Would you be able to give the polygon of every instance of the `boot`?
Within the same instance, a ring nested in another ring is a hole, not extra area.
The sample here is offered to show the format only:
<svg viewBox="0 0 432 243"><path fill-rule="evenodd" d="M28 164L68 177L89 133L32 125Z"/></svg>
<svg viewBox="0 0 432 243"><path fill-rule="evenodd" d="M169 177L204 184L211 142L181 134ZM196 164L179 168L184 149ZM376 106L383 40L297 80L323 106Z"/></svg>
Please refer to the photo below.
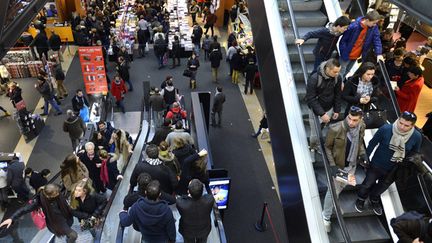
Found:
<svg viewBox="0 0 432 243"><path fill-rule="evenodd" d="M196 80L192 80L191 83L192 81L192 89L196 89Z"/></svg>

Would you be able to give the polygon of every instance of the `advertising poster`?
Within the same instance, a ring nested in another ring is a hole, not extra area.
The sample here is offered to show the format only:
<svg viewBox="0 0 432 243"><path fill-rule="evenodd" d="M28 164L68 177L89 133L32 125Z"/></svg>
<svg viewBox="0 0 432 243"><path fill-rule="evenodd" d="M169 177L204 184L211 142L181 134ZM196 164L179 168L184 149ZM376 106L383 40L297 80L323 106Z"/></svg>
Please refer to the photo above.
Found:
<svg viewBox="0 0 432 243"><path fill-rule="evenodd" d="M98 46L93 46L91 47L79 47L79 55L85 87L87 94L107 94L108 90L104 60L102 49L102 47Z"/></svg>

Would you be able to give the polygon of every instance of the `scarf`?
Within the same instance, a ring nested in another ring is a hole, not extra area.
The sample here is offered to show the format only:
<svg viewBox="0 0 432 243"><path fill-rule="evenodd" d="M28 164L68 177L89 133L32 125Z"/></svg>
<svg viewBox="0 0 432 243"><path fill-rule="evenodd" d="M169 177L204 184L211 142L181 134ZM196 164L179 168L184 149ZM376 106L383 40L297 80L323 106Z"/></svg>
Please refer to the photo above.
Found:
<svg viewBox="0 0 432 243"><path fill-rule="evenodd" d="M390 140L389 149L394 151L391 161L394 162L398 163L402 161L404 159L405 155L405 145L408 141L414 132L414 128L407 132L400 132L397 127L397 125L399 121L399 119L393 123L392 128L392 136Z"/></svg>
<svg viewBox="0 0 432 243"><path fill-rule="evenodd" d="M357 89L357 94L361 95L362 97L367 96L371 96L371 95L373 91L373 86L371 82L365 82L360 79L359 80L359 81Z"/></svg>
<svg viewBox="0 0 432 243"><path fill-rule="evenodd" d="M350 150L349 148L349 153L347 157L347 161L351 164L353 163L357 163L358 152L359 144L360 139L359 138L360 124L358 125L354 128L349 127L348 122L348 118L347 116L344 120L344 125L348 130L348 134L347 132L348 138L351 142Z"/></svg>
<svg viewBox="0 0 432 243"><path fill-rule="evenodd" d="M147 158L145 159L148 164L153 165L159 165L163 163L162 161L157 158L153 159L151 158Z"/></svg>
<svg viewBox="0 0 432 243"><path fill-rule="evenodd" d="M107 186L105 185L109 184L109 177L107 164L109 163L109 158L110 160L109 156L107 159L103 159L102 162L100 172L100 178L104 186Z"/></svg>

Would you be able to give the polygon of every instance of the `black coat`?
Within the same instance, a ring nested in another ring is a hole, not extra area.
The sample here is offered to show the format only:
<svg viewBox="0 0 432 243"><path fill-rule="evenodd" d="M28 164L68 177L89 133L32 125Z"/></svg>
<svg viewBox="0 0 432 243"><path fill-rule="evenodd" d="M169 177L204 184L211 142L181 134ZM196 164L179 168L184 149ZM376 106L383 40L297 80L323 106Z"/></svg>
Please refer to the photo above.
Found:
<svg viewBox="0 0 432 243"><path fill-rule="evenodd" d="M172 151L181 166L183 165L186 158L191 155L195 153L196 152L191 145L187 144L181 148L174 149L173 151Z"/></svg>
<svg viewBox="0 0 432 243"><path fill-rule="evenodd" d="M73 116L64 121L63 127L63 131L69 133L69 136L74 139L79 139L84 133L86 128L84 123L81 117L79 116Z"/></svg>
<svg viewBox="0 0 432 243"><path fill-rule="evenodd" d="M412 243L414 239L419 238L425 242L426 243L432 243L431 237L428 237L428 239L422 239L421 235L421 221L417 220L401 220L392 226L393 228L394 233L399 237L399 239L398 243ZM424 222L422 222L422 223L426 225L426 229L430 218L424 218Z"/></svg>
<svg viewBox="0 0 432 243"><path fill-rule="evenodd" d="M45 80L42 84L38 84L36 88L40 94L41 94L44 99L48 100L52 99L54 95L51 89L50 84L46 81Z"/></svg>
<svg viewBox="0 0 432 243"><path fill-rule="evenodd" d="M50 48L54 51L56 51L60 50L61 44L61 40L60 36L56 34L52 34L50 38L49 39L49 44Z"/></svg>
<svg viewBox="0 0 432 243"><path fill-rule="evenodd" d="M172 48L171 52L174 58L175 57L180 57L181 49L180 41L178 40L174 40L172 43Z"/></svg>
<svg viewBox="0 0 432 243"><path fill-rule="evenodd" d="M178 187L176 191L178 195L187 195L188 186L189 182L193 179L199 179L202 183L206 185L206 188L209 188L209 178L207 173L203 173L200 171L196 171L196 170L193 165L195 161L199 160L199 156L196 152L191 155L185 158L183 163L181 166L181 171L180 180L178 184Z"/></svg>
<svg viewBox="0 0 432 243"><path fill-rule="evenodd" d="M91 161L86 152L84 152L79 154L78 155L81 161L87 168L89 172L89 176L92 180L93 184L94 187L97 192L105 191L102 182L100 178L100 166L99 168L95 165L103 163L97 154L94 155L93 161L92 159Z"/></svg>
<svg viewBox="0 0 432 243"><path fill-rule="evenodd" d="M54 68L54 76L56 80L65 80L65 75L62 69L62 66L60 64L56 64L56 66Z"/></svg>
<svg viewBox="0 0 432 243"><path fill-rule="evenodd" d="M11 92L8 92L7 96L9 97L14 107L16 106L14 105L22 100L23 100L21 93L22 95L22 90L19 86L15 87Z"/></svg>
<svg viewBox="0 0 432 243"><path fill-rule="evenodd" d="M42 176L39 172L33 171L30 177L29 182L30 186L36 191L41 187L46 185L48 181L47 180L46 178Z"/></svg>
<svg viewBox="0 0 432 243"><path fill-rule="evenodd" d="M78 204L77 208L72 210L72 214L79 219L87 219L93 216L95 217L99 217L102 213L107 203L107 199L103 196L100 195L96 193L92 193L87 195L83 201L82 202L80 198L77 198Z"/></svg>
<svg viewBox="0 0 432 243"><path fill-rule="evenodd" d="M311 75L307 84L306 91L306 96L305 98L308 105L313 111L315 115L323 116L329 109L333 108L335 113L339 113L341 110L341 88L342 78L339 76L336 78L329 77L325 78L321 72L320 67L317 72ZM318 75L321 75L322 82L318 88Z"/></svg>
<svg viewBox="0 0 432 243"><path fill-rule="evenodd" d="M11 188L19 187L23 184L25 185L23 174L24 168L25 168L25 164L24 163L17 160L13 160L9 162L7 169L7 185L13 187Z"/></svg>
<svg viewBox="0 0 432 243"><path fill-rule="evenodd" d="M215 201L212 195L206 194L197 200L191 198L187 196L183 196L177 200L176 205L179 212L181 216L179 224L179 231L184 237L191 238L200 238L207 237L211 230L211 212Z"/></svg>
<svg viewBox="0 0 432 243"><path fill-rule="evenodd" d="M223 103L224 103L226 99L225 98L225 94L221 92L215 95L213 99L213 104L212 111L215 112L221 112L223 109Z"/></svg>
<svg viewBox="0 0 432 243"><path fill-rule="evenodd" d="M44 33L40 33L38 34L37 34L33 42L32 46L37 46L35 47L39 50L48 50L49 44L47 37Z"/></svg>
<svg viewBox="0 0 432 243"><path fill-rule="evenodd" d="M256 72L258 71L257 66L254 64L247 64L244 70L246 74L245 79L249 81L250 81L254 80Z"/></svg>
<svg viewBox="0 0 432 243"><path fill-rule="evenodd" d="M175 173L173 173L169 167L165 166L162 162L158 165L151 165L145 161L142 161L137 164L134 169L131 176L130 181L130 188L133 189L137 184L137 179L140 174L144 172L150 174L151 178L159 181L161 190L169 194L172 194L177 186L178 182Z"/></svg>
<svg viewBox="0 0 432 243"><path fill-rule="evenodd" d="M124 62L123 62L119 65L117 66L117 70L120 76L124 81L128 81L129 79L129 68L125 60Z"/></svg>
<svg viewBox="0 0 432 243"><path fill-rule="evenodd" d="M86 105L88 107L90 107L88 102L86 98L83 95L82 97L74 96L72 99L72 103L73 111L78 112Z"/></svg>
<svg viewBox="0 0 432 243"><path fill-rule="evenodd" d="M219 49L214 49L210 52L209 57L209 59L211 63L211 67L214 68L219 68L221 60L222 60L222 55Z"/></svg>
<svg viewBox="0 0 432 243"><path fill-rule="evenodd" d="M239 71L243 69L244 60L242 55L238 53L234 53L231 59L231 63L233 70L235 70Z"/></svg>
<svg viewBox="0 0 432 243"><path fill-rule="evenodd" d="M341 95L342 99L348 103L346 110L346 115L352 105L362 108L363 111L368 111L370 108L371 103L374 103L378 101L378 97L381 93L379 87L379 82L377 78L375 77L371 80L373 87L373 91L370 97L370 99L369 103L365 104L361 104L360 101L361 95L357 93L357 90L359 82L359 78L354 76L351 78L345 83L344 88Z"/></svg>
<svg viewBox="0 0 432 243"><path fill-rule="evenodd" d="M145 196L141 195L140 192L135 191L126 195L123 201L123 208L124 210L128 210L138 199L142 197L144 198ZM168 202L169 205L175 204L176 202L176 200L174 196L166 193L162 191L160 196L159 199Z"/></svg>
<svg viewBox="0 0 432 243"><path fill-rule="evenodd" d="M154 144L158 146L159 146L160 142L165 141L166 138L168 134L172 131L170 127L162 126L162 127L157 129L154 136L153 137L152 141L149 142L149 144Z"/></svg>

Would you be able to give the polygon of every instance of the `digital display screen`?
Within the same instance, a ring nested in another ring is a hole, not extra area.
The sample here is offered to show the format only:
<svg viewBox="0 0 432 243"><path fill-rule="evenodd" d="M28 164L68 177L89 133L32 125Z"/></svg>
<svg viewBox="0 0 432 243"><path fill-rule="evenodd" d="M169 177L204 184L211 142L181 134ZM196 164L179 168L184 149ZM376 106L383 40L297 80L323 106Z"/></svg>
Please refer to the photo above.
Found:
<svg viewBox="0 0 432 243"><path fill-rule="evenodd" d="M218 209L227 209L228 205L230 186L231 179L227 178L220 178L216 179L211 179L209 185L212 194L215 200L218 207Z"/></svg>

